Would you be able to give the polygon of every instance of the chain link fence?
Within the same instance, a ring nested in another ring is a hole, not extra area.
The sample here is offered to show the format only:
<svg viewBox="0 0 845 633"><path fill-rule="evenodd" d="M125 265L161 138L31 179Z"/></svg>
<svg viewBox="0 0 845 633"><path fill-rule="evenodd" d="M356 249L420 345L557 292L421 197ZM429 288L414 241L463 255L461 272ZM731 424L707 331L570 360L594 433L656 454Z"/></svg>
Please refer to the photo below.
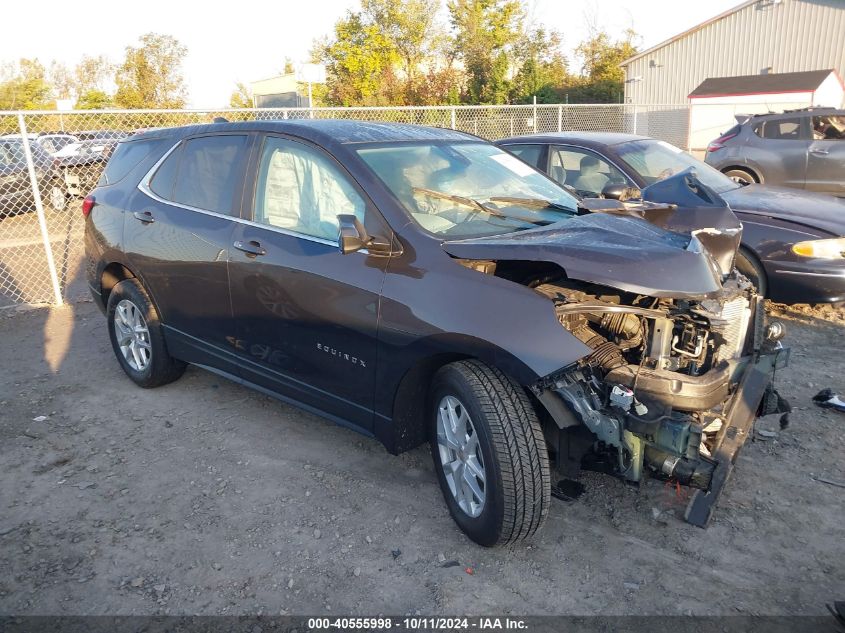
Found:
<svg viewBox="0 0 845 633"><path fill-rule="evenodd" d="M94 188L114 147L122 138L143 129L212 122L217 116L233 121L323 118L412 123L458 129L489 139L540 132L579 130L630 132L659 138L687 149L689 108L674 106L639 106L627 105L553 105L290 109L81 111L63 112L0 112L0 308L21 303L59 303L87 295L84 266L82 199Z"/></svg>

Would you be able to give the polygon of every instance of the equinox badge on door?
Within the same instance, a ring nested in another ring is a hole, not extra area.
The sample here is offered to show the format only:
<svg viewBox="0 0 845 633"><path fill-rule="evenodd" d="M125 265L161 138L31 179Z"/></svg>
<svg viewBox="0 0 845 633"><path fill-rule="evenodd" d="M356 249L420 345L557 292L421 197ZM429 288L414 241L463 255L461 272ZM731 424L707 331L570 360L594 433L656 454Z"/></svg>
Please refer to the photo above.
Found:
<svg viewBox="0 0 845 633"><path fill-rule="evenodd" d="M362 359L349 355L329 346L317 342L317 349L331 355L360 366L366 368L366 362Z"/></svg>

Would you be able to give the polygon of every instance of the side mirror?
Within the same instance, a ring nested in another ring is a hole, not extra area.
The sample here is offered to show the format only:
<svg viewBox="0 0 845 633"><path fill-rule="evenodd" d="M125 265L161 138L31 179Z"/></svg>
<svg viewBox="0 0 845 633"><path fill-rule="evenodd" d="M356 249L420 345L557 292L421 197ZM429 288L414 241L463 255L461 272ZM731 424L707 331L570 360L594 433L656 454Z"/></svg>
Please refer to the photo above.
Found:
<svg viewBox="0 0 845 633"><path fill-rule="evenodd" d="M640 199L642 196L641 191L635 187L631 187L621 183L612 183L605 186L601 194L601 198L618 200L622 202L631 199Z"/></svg>
<svg viewBox="0 0 845 633"><path fill-rule="evenodd" d="M374 236L370 236L363 224L354 214L337 214L339 230L338 239L339 249L343 255L366 249L373 255L391 255L391 245L387 240Z"/></svg>

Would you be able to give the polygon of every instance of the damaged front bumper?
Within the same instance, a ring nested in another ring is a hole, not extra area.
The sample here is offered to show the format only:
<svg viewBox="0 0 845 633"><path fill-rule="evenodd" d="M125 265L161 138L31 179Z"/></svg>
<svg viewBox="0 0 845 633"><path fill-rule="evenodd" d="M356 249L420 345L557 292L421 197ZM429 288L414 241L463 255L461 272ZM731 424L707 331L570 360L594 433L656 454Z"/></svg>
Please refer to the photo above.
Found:
<svg viewBox="0 0 845 633"><path fill-rule="evenodd" d="M640 482L647 472L696 489L685 513L685 519L691 524L706 528L721 493L730 476L737 454L747 439L757 416L789 411L789 407L773 388L774 372L788 364L789 350L776 341L767 341L751 354L731 361L705 375L707 381L688 381L681 375L663 379L661 399L668 405L663 415L646 419L635 415L625 402L621 408L613 397L607 400L602 397L620 378L611 372L603 380L581 367L558 373L533 391L556 424L556 437L546 439L555 449L557 470L565 476L573 476L582 465L614 474L631 482ZM644 383L657 393L661 390L656 379ZM693 417L690 413L692 409L698 410ZM605 457L594 462L596 455Z"/></svg>
<svg viewBox="0 0 845 633"><path fill-rule="evenodd" d="M736 457L749 436L756 416L789 411L787 408L778 407L777 400L772 404L763 398L769 393L775 394L772 385L775 371L788 365L789 349L778 346L773 349L760 352L749 360L735 391L728 403L725 421L716 438L711 455L716 464L708 490L696 490L685 511L685 519L694 526L705 527L709 524L716 504L731 474Z"/></svg>

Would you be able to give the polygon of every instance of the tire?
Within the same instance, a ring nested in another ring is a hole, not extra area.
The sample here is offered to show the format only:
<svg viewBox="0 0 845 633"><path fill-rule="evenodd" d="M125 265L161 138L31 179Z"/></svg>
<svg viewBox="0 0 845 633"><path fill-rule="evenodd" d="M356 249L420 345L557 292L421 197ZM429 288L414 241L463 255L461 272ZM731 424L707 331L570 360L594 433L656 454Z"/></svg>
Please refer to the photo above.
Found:
<svg viewBox="0 0 845 633"><path fill-rule="evenodd" d="M124 371L134 383L144 388L153 388L169 383L179 378L184 372L186 364L170 356L167 350L160 322L159 317L146 291L137 279L131 278L122 281L115 285L109 296L106 313L110 340L116 357Z"/></svg>
<svg viewBox="0 0 845 633"><path fill-rule="evenodd" d="M727 169L723 171L724 174L736 182L744 185L756 183L760 183L759 179L752 171L738 168L733 168L731 169Z"/></svg>
<svg viewBox="0 0 845 633"><path fill-rule="evenodd" d="M48 203L51 208L57 211L64 211L67 207L67 196L65 191L61 186L54 184L49 185L48 198Z"/></svg>
<svg viewBox="0 0 845 633"><path fill-rule="evenodd" d="M754 286L760 296L766 297L768 292L767 279L765 271L754 256L742 249L737 252L735 263L737 270L748 278Z"/></svg>
<svg viewBox="0 0 845 633"><path fill-rule="evenodd" d="M440 369L433 379L430 392L429 437L437 477L451 515L461 529L479 545L490 547L528 538L535 534L547 517L551 498L551 482L547 449L539 420L525 392L499 371L476 360L455 362ZM444 424L461 418L468 415L469 423L456 424L467 431L446 437ZM464 482L466 473L475 483L482 496L471 492ZM463 500L453 489L457 479L462 484ZM449 466L451 482L444 468L444 459ZM465 441L460 451L450 447L450 438L452 447ZM483 480L476 476L479 465ZM454 417L449 419L450 406ZM453 468L456 463L460 473Z"/></svg>

